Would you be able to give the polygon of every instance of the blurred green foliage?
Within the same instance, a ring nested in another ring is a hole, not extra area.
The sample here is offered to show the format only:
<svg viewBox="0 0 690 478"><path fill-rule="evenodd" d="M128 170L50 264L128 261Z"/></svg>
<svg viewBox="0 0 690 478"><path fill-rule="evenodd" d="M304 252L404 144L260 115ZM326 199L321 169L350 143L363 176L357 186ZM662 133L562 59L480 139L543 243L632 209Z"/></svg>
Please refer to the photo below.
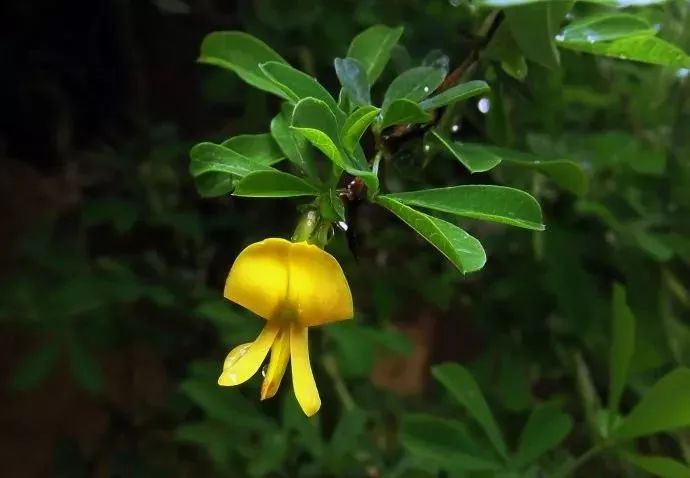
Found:
<svg viewBox="0 0 690 478"><path fill-rule="evenodd" d="M189 139L168 123L154 121L116 150L94 147L85 162L99 173L78 207L46 214L16 244L20 254L0 288L0 315L6 335L25 345L7 373L8 396L33 403L74 381L86 394L74 396L105 411L108 425L86 446L71 447L71 433L55 434L55 459L65 476L86 476L89 470L106 470L107 476L395 477L690 476L690 322L690 135L690 59L690 5L685 1L652 2L394 1L334 2L272 0L243 3L235 8L239 29L261 39L294 67L316 77L335 98L351 63L334 67L333 59L352 56L351 38L372 25L405 26L398 44L389 38L391 59L385 69L367 72L367 78L381 77L369 92L356 83L344 88L353 102L381 104L389 82L411 68L432 65L449 73L462 66L462 81L485 81L491 90L443 108L432 132L390 141L390 153L382 160L377 180L384 193L459 185L506 185L529 192L540 203L546 230L534 232L469 220L454 221L482 242L488 262L481 271L465 275L376 204L362 203L348 226L357 233L357 259L350 251L344 234L338 231L328 247L342 263L352 287L358 316L352 322L325 327L312 335L312 361L324 404L316 419L305 419L288 389L271 401L258 402L258 378L241 388L220 388L215 383L228 347L255 338L262 321L222 299L222 284L233 258L245 244L270 236L289 236L300 200L258 200L229 196L235 185L227 175L209 179L218 198L198 198L188 171L187 151L197 141L234 142L272 165L271 148L238 135L276 135L279 100L252 88L225 69L199 65L204 101L223 109L213 115L232 122ZM416 100L399 109L427 121ZM377 146L368 134L361 143L367 156ZM328 211L339 220L337 197ZM156 2L161 9L184 3Z"/></svg>

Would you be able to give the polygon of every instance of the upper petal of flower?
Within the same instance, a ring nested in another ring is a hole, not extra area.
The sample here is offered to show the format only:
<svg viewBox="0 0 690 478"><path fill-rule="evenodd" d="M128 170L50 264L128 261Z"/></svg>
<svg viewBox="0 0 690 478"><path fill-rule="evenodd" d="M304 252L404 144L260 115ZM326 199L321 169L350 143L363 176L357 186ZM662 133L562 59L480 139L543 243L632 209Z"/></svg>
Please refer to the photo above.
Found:
<svg viewBox="0 0 690 478"><path fill-rule="evenodd" d="M316 246L302 242L292 244L290 249L289 270L289 283L288 302L297 316L298 322L304 326L312 326L336 321L349 319L353 317L353 302L349 286L341 267L334 257Z"/></svg>
<svg viewBox="0 0 690 478"><path fill-rule="evenodd" d="M225 286L225 297L233 301L266 319L294 319L305 327L352 318L353 314L353 307L350 289L342 269L335 258L321 249L305 242L294 243L278 238L270 238L249 246L240 253L232 267Z"/></svg>
<svg viewBox="0 0 690 478"><path fill-rule="evenodd" d="M265 319L270 319L278 312L285 302L288 284L288 256L292 243L284 239L276 238L269 238L246 247L235 260L225 284L224 296L230 300L242 306Z"/></svg>

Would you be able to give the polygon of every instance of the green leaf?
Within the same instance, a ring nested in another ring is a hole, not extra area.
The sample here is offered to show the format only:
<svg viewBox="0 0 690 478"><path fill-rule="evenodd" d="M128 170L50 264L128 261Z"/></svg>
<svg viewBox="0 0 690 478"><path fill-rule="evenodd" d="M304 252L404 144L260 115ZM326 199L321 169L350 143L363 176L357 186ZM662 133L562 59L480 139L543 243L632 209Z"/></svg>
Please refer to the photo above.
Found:
<svg viewBox="0 0 690 478"><path fill-rule="evenodd" d="M252 172L272 169L271 167L252 160L234 151L223 146L211 143L199 143L192 148L190 152L191 161L190 166L190 173L195 177L202 175L209 172L225 173L243 177Z"/></svg>
<svg viewBox="0 0 690 478"><path fill-rule="evenodd" d="M520 190L502 186L490 185L463 185L457 186L391 194L386 196L408 205L425 208L471 218L502 223L534 230L544 230L541 209L538 202L529 194Z"/></svg>
<svg viewBox="0 0 690 478"><path fill-rule="evenodd" d="M319 193L318 189L311 184L294 175L279 171L258 171L245 176L237 185L233 194L235 196L250 197L262 197L267 198L274 197L317 196Z"/></svg>
<svg viewBox="0 0 690 478"><path fill-rule="evenodd" d="M309 75L286 64L277 62L267 62L260 65L261 71L281 89L287 95L288 99L295 103L306 98L315 98L325 103L332 112L337 115L343 115L330 93L314 78Z"/></svg>
<svg viewBox="0 0 690 478"><path fill-rule="evenodd" d="M233 71L246 82L255 87L264 91L278 95L286 99L291 99L268 78L264 74L259 67L260 64L271 61L275 62L286 63L283 58L267 45L260 40L246 33L237 31L227 31L225 32L213 32L206 36L202 42L199 62L219 66Z"/></svg>
<svg viewBox="0 0 690 478"><path fill-rule="evenodd" d="M572 419L566 414L562 412L553 404L547 403L539 406L534 409L521 433L518 444L518 449L514 459L517 467L523 467L534 463L545 453L559 446L572 429Z"/></svg>
<svg viewBox="0 0 690 478"><path fill-rule="evenodd" d="M554 36L557 30L551 26L556 23L555 16L560 15L562 9L561 2L547 2L522 5L505 10L506 21L510 28L513 37L526 58L547 68L554 69L558 68L560 60L554 41ZM561 19L568 11L562 11Z"/></svg>
<svg viewBox="0 0 690 478"><path fill-rule="evenodd" d="M525 58L522 54L514 38L510 28L506 22L502 22L492 37L483 54L488 58L494 60L499 61L503 70L511 76L520 81L524 80L527 75L528 69Z"/></svg>
<svg viewBox="0 0 690 478"><path fill-rule="evenodd" d="M481 427L491 442L495 449L503 458L507 458L507 448L497 424L489 407L484 398L478 385L472 375L463 367L456 363L447 363L432 367L432 374L456 400L462 404Z"/></svg>
<svg viewBox="0 0 690 478"><path fill-rule="evenodd" d="M424 414L405 414L402 420L400 440L403 446L415 457L450 471L496 471L502 468L501 464L495 462L482 455L477 446L472 440L463 424L459 421L445 418L440 418Z"/></svg>
<svg viewBox="0 0 690 478"><path fill-rule="evenodd" d="M680 48L657 37L646 35L631 36L610 41L596 41L591 43L587 41L576 41L560 40L560 35L557 39L560 47L593 54L646 63L683 68L690 68L690 57Z"/></svg>
<svg viewBox="0 0 690 478"><path fill-rule="evenodd" d="M293 112L291 128L297 131L322 152L335 164L343 170L353 166L340 147L339 132L336 118L325 102L314 98L306 98L299 101L296 105Z"/></svg>
<svg viewBox="0 0 690 478"><path fill-rule="evenodd" d="M100 391L103 387L103 375L100 367L92 355L81 344L76 341L70 341L69 350L70 370L80 385L85 389L92 392Z"/></svg>
<svg viewBox="0 0 690 478"><path fill-rule="evenodd" d="M384 129L392 125L400 124L419 123L428 123L432 118L431 114L427 112L417 103L408 99L398 99L391 102L384 111L380 126L380 129Z"/></svg>
<svg viewBox="0 0 690 478"><path fill-rule="evenodd" d="M51 342L30 352L21 360L13 371L12 382L12 388L19 390L27 390L35 387L44 380L55 365L59 356L60 350L59 342Z"/></svg>
<svg viewBox="0 0 690 478"><path fill-rule="evenodd" d="M443 81L445 75L443 69L424 66L418 66L410 69L404 72L394 79L389 86L385 94L382 107L385 117L385 111L390 103L397 99L407 99L413 102L418 102L432 94Z"/></svg>
<svg viewBox="0 0 690 478"><path fill-rule="evenodd" d="M355 147L359 142L363 134L374 120L378 114L379 108L372 106L363 106L351 113L347 118L342 128L341 134L343 146L347 152L352 153Z"/></svg>
<svg viewBox="0 0 690 478"><path fill-rule="evenodd" d="M457 142L435 130L431 132L437 140L448 152L465 166L471 173L484 172L492 169L501 163L501 158L497 156L481 145Z"/></svg>
<svg viewBox="0 0 690 478"><path fill-rule="evenodd" d="M330 443L330 448L335 458L341 460L346 458L361 445L361 438L366 430L367 414L359 408L355 407L344 411L333 432Z"/></svg>
<svg viewBox="0 0 690 478"><path fill-rule="evenodd" d="M665 478L686 478L690 477L690 468L688 465L664 456L658 456L642 455L630 453L622 453L622 457L627 461L641 469L653 475Z"/></svg>
<svg viewBox="0 0 690 478"><path fill-rule="evenodd" d="M626 289L619 284L615 284L613 289L612 306L612 341L609 360L609 394L608 407L611 412L616 412L626 383L634 350L635 336L635 319L626 301Z"/></svg>
<svg viewBox="0 0 690 478"><path fill-rule="evenodd" d="M335 117L324 102L313 98L307 98L299 101L294 109L291 127L302 135L317 148L321 151L337 166L355 176L361 177L372 194L378 191L379 184L377 176L370 171L363 170L357 167L343 149L340 142L337 123Z"/></svg>
<svg viewBox="0 0 690 478"><path fill-rule="evenodd" d="M357 105L368 105L371 103L370 88L365 68L359 61L353 58L335 58L334 63L336 74L343 88L348 95L350 100Z"/></svg>
<svg viewBox="0 0 690 478"><path fill-rule="evenodd" d="M444 106L475 96L488 92L490 89L487 83L483 81L476 80L460 84L454 86L433 97L427 99L421 102L420 106L425 110L435 109Z"/></svg>
<svg viewBox="0 0 690 478"><path fill-rule="evenodd" d="M260 430L270 429L271 422L258 412L253 404L246 399L236 390L218 386L215 382L200 378L190 378L183 381L180 385L182 392L201 408L210 418L216 419L232 426Z"/></svg>
<svg viewBox="0 0 690 478"><path fill-rule="evenodd" d="M318 179L314 156L307 140L301 135L294 132L290 127L292 112L292 108L289 106L288 111L284 110L273 118L270 126L271 134L282 151L287 157L290 162L296 166L309 177L314 180Z"/></svg>
<svg viewBox="0 0 690 478"><path fill-rule="evenodd" d="M198 192L202 197L215 197L225 195L231 193L239 180L237 176L225 173L212 172L208 172L194 178L195 185Z"/></svg>
<svg viewBox="0 0 690 478"><path fill-rule="evenodd" d="M516 166L530 168L549 177L561 187L577 195L585 195L588 185L588 179L581 167L576 163L572 161L563 159L556 159L552 160L533 154L510 149L486 145L480 145L484 150L494 155L504 161ZM464 146L469 145L465 142Z"/></svg>
<svg viewBox="0 0 690 478"><path fill-rule="evenodd" d="M589 42L589 43L614 40L620 38L641 35L654 35L655 31L645 19L634 15L622 13L614 14L601 14L580 19L571 23L564 28L557 36L557 41L576 42Z"/></svg>
<svg viewBox="0 0 690 478"><path fill-rule="evenodd" d="M684 368L678 368L667 374L652 386L642 397L640 401L628 416L624 418L620 426L612 433L616 437L622 439L629 439L690 426L690 408L687 403L690 395L690 369Z"/></svg>
<svg viewBox="0 0 690 478"><path fill-rule="evenodd" d="M415 210L390 197L378 196L376 202L392 212L433 245L457 267L461 272L466 273L481 269L486 261L486 256L481 244L478 240L457 226L445 221Z"/></svg>
<svg viewBox="0 0 690 478"><path fill-rule="evenodd" d="M374 84L384 69L390 58L392 48L397 44L403 32L403 27L392 28L382 25L375 25L358 34L352 41L348 49L347 56L359 60L366 70L368 79L370 85Z"/></svg>
<svg viewBox="0 0 690 478"><path fill-rule="evenodd" d="M285 158L285 155L274 139L270 134L264 133L265 134L242 135L236 136L224 141L221 145L251 159L256 162L269 166L278 162Z"/></svg>

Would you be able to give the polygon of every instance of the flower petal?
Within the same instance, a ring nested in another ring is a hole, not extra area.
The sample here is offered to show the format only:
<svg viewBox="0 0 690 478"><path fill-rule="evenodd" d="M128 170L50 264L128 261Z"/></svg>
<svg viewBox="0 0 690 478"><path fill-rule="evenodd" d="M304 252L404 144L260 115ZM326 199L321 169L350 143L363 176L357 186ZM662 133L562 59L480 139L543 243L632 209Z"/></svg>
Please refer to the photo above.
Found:
<svg viewBox="0 0 690 478"><path fill-rule="evenodd" d="M308 329L297 324L292 324L290 328L290 340L291 366L293 385L295 395L300 406L307 416L313 416L320 408L321 402L310 364L308 348Z"/></svg>
<svg viewBox="0 0 690 478"><path fill-rule="evenodd" d="M289 258L289 285L287 301L297 315L299 323L304 326L313 326L353 318L353 308L352 297L349 286L341 267L335 258L323 250L313 245L302 242L291 244Z"/></svg>
<svg viewBox="0 0 690 478"><path fill-rule="evenodd" d="M271 356L267 371L261 389L261 401L272 397L276 394L286 370L290 355L290 332L288 327L281 329L271 348Z"/></svg>
<svg viewBox="0 0 690 478"><path fill-rule="evenodd" d="M225 284L224 297L242 306L265 319L271 319L283 305L286 295L288 284L288 260L289 250L293 244L285 239L275 238L270 238L263 241L249 245L237 257L232 267Z"/></svg>
<svg viewBox="0 0 690 478"><path fill-rule="evenodd" d="M254 342L248 345L244 344L235 348L229 353L225 360L222 372L218 380L218 384L222 386L231 386L238 385L246 381L254 375L260 367L280 330L280 325L268 322Z"/></svg>

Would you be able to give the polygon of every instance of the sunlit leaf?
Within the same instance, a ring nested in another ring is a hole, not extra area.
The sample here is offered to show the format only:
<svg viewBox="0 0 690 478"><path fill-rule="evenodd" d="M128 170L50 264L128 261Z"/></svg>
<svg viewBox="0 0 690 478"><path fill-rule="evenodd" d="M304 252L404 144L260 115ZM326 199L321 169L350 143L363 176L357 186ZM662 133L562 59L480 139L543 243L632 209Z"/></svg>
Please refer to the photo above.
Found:
<svg viewBox="0 0 690 478"><path fill-rule="evenodd" d="M476 80L456 85L446 90L439 94L425 100L420 103L421 107L426 110L434 109L466 99L475 96L488 92L490 89L487 83L483 81Z"/></svg>

